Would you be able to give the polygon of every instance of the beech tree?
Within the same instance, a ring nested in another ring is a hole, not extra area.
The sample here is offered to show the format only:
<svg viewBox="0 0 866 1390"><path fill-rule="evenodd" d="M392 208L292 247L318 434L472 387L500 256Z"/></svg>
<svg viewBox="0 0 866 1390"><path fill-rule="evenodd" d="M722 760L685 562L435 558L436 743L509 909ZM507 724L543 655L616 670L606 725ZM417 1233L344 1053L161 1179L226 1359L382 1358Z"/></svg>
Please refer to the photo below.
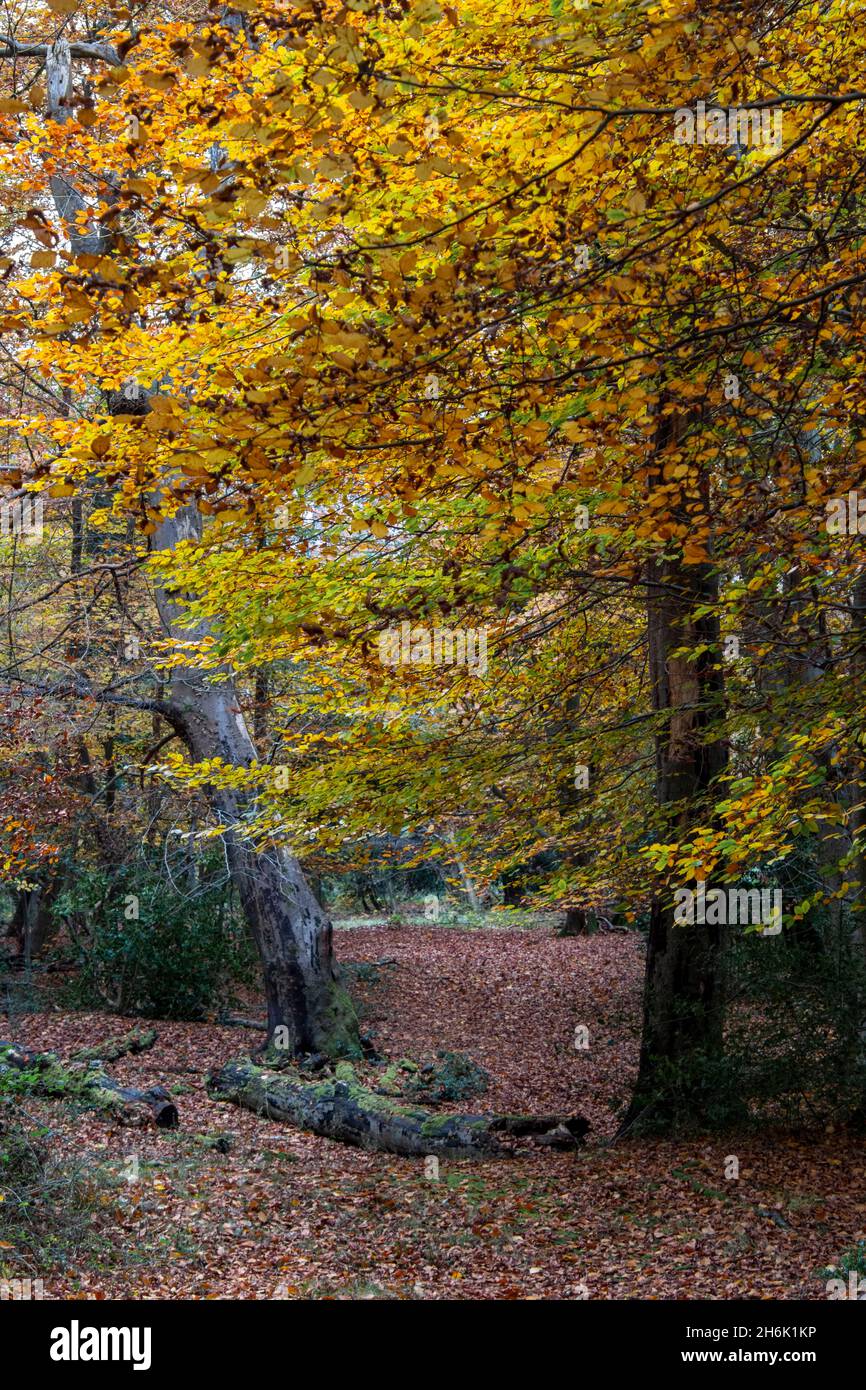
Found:
<svg viewBox="0 0 866 1390"><path fill-rule="evenodd" d="M724 932L673 925L674 889L768 873L804 836L821 835L830 864L809 899L785 905L789 927L833 901L863 912L846 870L862 860L861 561L854 532L827 529L827 506L856 491L862 467L861 69L864 43L854 6L668 5L633 12L609 4L517 14L496 0L463 12L425 0L398 11L370 0L257 0L238 15L155 12L133 32L121 10L97 33L70 19L69 57L88 74L66 82L62 47L9 34L16 81L5 106L8 239L3 330L15 338L15 380L51 380L78 405L66 413L33 399L6 417L20 438L8 486L40 485L54 499L107 489L106 515L136 519L170 645L159 653L165 692L146 704L183 737L189 757L168 744L154 768L174 786L208 790L265 965L272 1028L284 1024L295 1048L333 1051L346 1040L326 924L286 846L344 857L365 836L433 828L482 888L544 853L556 864L532 900L649 920L644 1046L634 1120L671 1073L722 1047ZM264 764L237 709L267 670L280 763ZM462 659L436 662L432 637L445 631L462 634ZM767 675L787 661L821 678L773 684ZM677 1105L701 1110L701 1083L686 1083ZM484 633L485 662L467 660L469 634ZM383 661L394 640L407 626L406 656ZM41 62L58 97L39 94Z"/></svg>
<svg viewBox="0 0 866 1390"><path fill-rule="evenodd" d="M315 1052L329 1056L354 1055L359 1051L354 1013L335 976L331 923L311 891L296 858L278 844L258 852L243 837L243 824L254 812L254 800L235 791L215 789L212 802L226 833L231 870L261 961L268 1012L268 1039L289 1056ZM210 677L192 666L175 666L158 712L177 731L198 763L214 758L244 770L258 760L227 670ZM47 179L59 231L50 230L48 218L40 214L44 239L54 244L65 238L71 259L87 266L99 261L110 275L114 238L105 227L96 225L71 163L52 169ZM118 67L131 39L119 50L107 42L70 43L63 34L48 44L19 44L7 38L6 55L40 60L45 68L47 121L61 127L70 119L76 98L75 57ZM153 531L151 546L155 552L172 552L180 541L195 542L201 535L201 516L194 503L180 507L158 485L147 499L154 513L166 511ZM165 634L180 646L205 643L209 635L206 624L187 625L182 607L168 588L157 586L156 599ZM152 392L132 379L123 392L108 392L107 406L116 419L132 401L137 420L148 416ZM96 169L85 170L85 181L101 197L112 198L112 181ZM93 419L101 417L98 405L91 408ZM112 700L112 693L101 692L98 698Z"/></svg>

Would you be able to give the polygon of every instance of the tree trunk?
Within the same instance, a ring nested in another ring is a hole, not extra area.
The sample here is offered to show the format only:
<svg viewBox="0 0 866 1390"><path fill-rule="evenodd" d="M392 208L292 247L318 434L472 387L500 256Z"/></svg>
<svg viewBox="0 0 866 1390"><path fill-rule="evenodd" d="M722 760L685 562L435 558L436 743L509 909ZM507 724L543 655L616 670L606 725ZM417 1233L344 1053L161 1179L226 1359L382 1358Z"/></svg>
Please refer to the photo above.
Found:
<svg viewBox="0 0 866 1390"><path fill-rule="evenodd" d="M656 799L669 810L672 836L686 841L695 816L694 798L701 798L726 764L726 745L707 733L707 726L723 714L724 690L720 636L716 614L694 617L697 606L715 604L718 588L710 565L664 561L647 566L649 664L654 710L661 716L656 735ZM675 925L672 896L652 901L645 977L642 1041L637 1084L621 1133L651 1113L653 1124L666 1128L683 1121L702 1119L704 1086L702 1075L704 1059L719 1056L723 1048L725 928L714 924ZM669 419L662 418L658 443L663 450L674 438ZM684 520L694 528L700 523L684 509ZM695 659L691 652L703 644L710 648ZM704 497L704 526L710 510Z"/></svg>
<svg viewBox="0 0 866 1390"><path fill-rule="evenodd" d="M519 907L523 893L522 882L517 877L510 877L506 880L503 874L503 906Z"/></svg>
<svg viewBox="0 0 866 1390"><path fill-rule="evenodd" d="M255 794L242 790L211 787L210 800L224 826L229 868L261 960L268 1013L268 1041L286 1054L321 1053L329 1057L360 1055L355 1015L347 996L338 983L333 959L331 922L308 885L298 860L277 844L258 850L243 833L243 825L255 815ZM248 769L259 762L232 684L221 671L215 680L190 666L173 669L165 695L170 720L196 761L219 758L230 767ZM173 550L180 541L200 539L202 523L196 507L186 506L161 523L151 541L154 551ZM202 641L208 634L207 625L189 621L180 605L162 588L157 588L157 604L166 634L183 642Z"/></svg>
<svg viewBox="0 0 866 1390"><path fill-rule="evenodd" d="M446 838L451 850L454 863L458 871L470 910L477 913L481 910L481 904L475 887L464 861L460 855L456 835L452 828L447 831Z"/></svg>
<svg viewBox="0 0 866 1390"><path fill-rule="evenodd" d="M308 887L298 861L277 845L258 853L240 831L243 823L254 815L255 798L240 791L212 789L211 802L225 828L230 871L261 959L268 1010L269 1042L291 1055L312 1051L334 1056L359 1053L357 1022L346 995L338 986L333 965L331 924ZM196 760L220 758L232 767L249 768L258 759L230 679L210 682L206 674L189 667L173 670L167 694L168 718ZM66 174L54 173L49 180L56 210L74 254L111 254L110 236L99 223L94 227L85 201ZM46 60L49 112L56 121L65 121L71 112L72 60L68 41L62 37L49 48ZM173 550L180 540L199 540L203 524L196 506L186 506L162 522L151 541L155 551ZM182 606L161 589L156 598L167 635L189 642L209 635L205 623L192 628L185 622ZM109 394L109 406L115 414L130 408L121 391ZM150 408L146 392L140 388L134 413L146 414ZM167 488L151 499L156 509L166 502Z"/></svg>
<svg viewBox="0 0 866 1390"><path fill-rule="evenodd" d="M866 761L861 757L858 761L854 775L854 803L850 816L851 835L859 847L856 851L853 865L856 888L852 917L854 940L859 947L866 964ZM861 681L866 667L866 571L854 583L851 597L853 650L851 660L851 675ZM866 1038L864 1038L864 1051L866 1051Z"/></svg>
<svg viewBox="0 0 866 1390"><path fill-rule="evenodd" d="M339 1066L337 1076L309 1083L294 1074L265 1071L247 1062L230 1063L209 1074L208 1091L213 1099L229 1101L254 1112L354 1146L404 1155L439 1155L449 1157L503 1157L512 1152L498 1141L503 1135L517 1137L532 1136L539 1143L562 1148L575 1148L590 1127L582 1116L494 1116L434 1114L369 1090L358 1083L350 1066Z"/></svg>
<svg viewBox="0 0 866 1390"><path fill-rule="evenodd" d="M157 1032L153 1029L148 1030L134 1029L122 1036L111 1037L96 1045L82 1048L76 1051L70 1059L74 1062L101 1061L115 1061L126 1055L137 1055L153 1046L157 1040Z"/></svg>
<svg viewBox="0 0 866 1390"><path fill-rule="evenodd" d="M64 1068L53 1053L36 1053L14 1044L0 1042L0 1077L5 1073L21 1073L21 1082L27 1094L75 1099L100 1107L108 1106L116 1118L125 1123L140 1123L150 1115L159 1128L176 1128L178 1124L177 1108L168 1092L161 1085L144 1090L123 1086L99 1070L74 1071Z"/></svg>
<svg viewBox="0 0 866 1390"><path fill-rule="evenodd" d="M858 949L866 964L866 763L861 755L856 762L852 775L852 792L854 803L849 816L850 830L855 849L852 871L855 887L851 916L852 928L852 944ZM852 622L851 640L853 644L850 667L852 677L860 681L866 669L866 570L857 577L852 588L851 600ZM862 1024L852 1065L859 1070L866 1064L866 1024ZM866 1093L864 1093L853 1118L862 1126L866 1126Z"/></svg>
<svg viewBox="0 0 866 1390"><path fill-rule="evenodd" d="M16 939L17 955L11 963L15 968L28 970L33 960L39 957L54 927L51 908L59 889L59 879L56 875L47 885L37 884L31 889L22 889L18 891L14 913L9 929L9 935Z"/></svg>
<svg viewBox="0 0 866 1390"><path fill-rule="evenodd" d="M582 936L587 934L587 914L585 909L578 907L570 907L566 911L563 921L557 933L559 938Z"/></svg>

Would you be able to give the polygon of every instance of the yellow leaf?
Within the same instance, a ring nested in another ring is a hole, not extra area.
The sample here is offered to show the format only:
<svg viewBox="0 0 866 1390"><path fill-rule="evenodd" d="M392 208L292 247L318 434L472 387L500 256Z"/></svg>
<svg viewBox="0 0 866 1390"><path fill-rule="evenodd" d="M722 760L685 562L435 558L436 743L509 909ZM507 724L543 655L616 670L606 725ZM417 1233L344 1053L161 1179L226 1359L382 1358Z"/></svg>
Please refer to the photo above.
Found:
<svg viewBox="0 0 866 1390"><path fill-rule="evenodd" d="M162 72L154 70L144 70L141 74L141 80L148 86L158 90L166 90L174 84L175 80L174 76L169 72Z"/></svg>

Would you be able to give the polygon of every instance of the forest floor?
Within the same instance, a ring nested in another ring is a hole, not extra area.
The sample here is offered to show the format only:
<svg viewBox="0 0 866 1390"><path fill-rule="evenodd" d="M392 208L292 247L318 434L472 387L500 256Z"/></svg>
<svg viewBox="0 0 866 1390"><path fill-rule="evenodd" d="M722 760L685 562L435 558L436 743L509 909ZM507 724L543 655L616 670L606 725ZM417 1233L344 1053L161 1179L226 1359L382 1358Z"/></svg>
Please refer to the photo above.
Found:
<svg viewBox="0 0 866 1390"><path fill-rule="evenodd" d="M359 926L335 932L338 955L348 961L394 960L357 988L367 1026L387 1056L432 1060L438 1048L465 1053L491 1075L488 1093L451 1110L583 1112L593 1125L587 1145L573 1154L539 1150L510 1159L441 1161L438 1181L426 1178L424 1161L355 1150L208 1099L204 1072L260 1043L260 1034L204 1023L156 1023L159 1039L151 1050L110 1064L110 1074L131 1085L165 1084L177 1098L182 1126L174 1132L120 1127L98 1111L76 1111L69 1102L28 1099L19 1103L27 1118L47 1127L51 1153L77 1165L90 1196L85 1231L51 1272L27 1266L0 1240L0 1273L43 1278L44 1298L272 1299L287 1298L515 1299L580 1298L826 1298L824 1269L866 1236L862 1139L842 1131L797 1137L770 1133L689 1139L611 1141L636 1068L642 963L642 941L634 935L557 939L551 929L469 931L421 926ZM0 1020L0 1036L64 1057L134 1026L110 1014L59 1012L46 1001L43 1010ZM589 1049L573 1046L578 1025L589 1028ZM726 1159L739 1158L739 1179L726 1181ZM227 1154L208 1145L223 1136Z"/></svg>

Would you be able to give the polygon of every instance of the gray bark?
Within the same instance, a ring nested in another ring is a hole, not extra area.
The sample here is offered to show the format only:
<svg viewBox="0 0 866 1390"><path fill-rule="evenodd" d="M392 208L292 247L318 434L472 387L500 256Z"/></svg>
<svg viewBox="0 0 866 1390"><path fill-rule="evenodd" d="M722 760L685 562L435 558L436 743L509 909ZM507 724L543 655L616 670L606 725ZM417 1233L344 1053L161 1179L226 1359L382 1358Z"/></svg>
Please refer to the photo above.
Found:
<svg viewBox="0 0 866 1390"><path fill-rule="evenodd" d="M354 1146L409 1156L437 1155L447 1157L504 1157L512 1152L499 1141L504 1136L533 1138L538 1143L557 1148L576 1148L590 1127L582 1116L509 1116L433 1114L424 1109L400 1103L361 1086L352 1075L332 1077L308 1084L295 1076L261 1069L249 1063L235 1062L210 1073L207 1090L213 1099L228 1101L260 1114Z"/></svg>
<svg viewBox="0 0 866 1390"><path fill-rule="evenodd" d="M244 834L244 825L255 816L255 795L241 790L211 788L210 797L225 831L230 870L262 962L268 1011L268 1039L280 1028L276 1046L292 1055L311 1051L331 1056L357 1052L356 1023L347 997L337 982L333 959L331 922L309 887L298 860L278 844L258 851ZM231 766L248 770L259 761L232 683L221 672L217 681L190 666L173 669L165 695L170 720L197 760L219 758ZM160 524L151 541L154 551L174 550L180 542L200 539L202 522L196 507L186 506ZM209 634L206 623L192 624L175 598L163 589L157 591L157 602L165 633L182 642L201 640Z"/></svg>

